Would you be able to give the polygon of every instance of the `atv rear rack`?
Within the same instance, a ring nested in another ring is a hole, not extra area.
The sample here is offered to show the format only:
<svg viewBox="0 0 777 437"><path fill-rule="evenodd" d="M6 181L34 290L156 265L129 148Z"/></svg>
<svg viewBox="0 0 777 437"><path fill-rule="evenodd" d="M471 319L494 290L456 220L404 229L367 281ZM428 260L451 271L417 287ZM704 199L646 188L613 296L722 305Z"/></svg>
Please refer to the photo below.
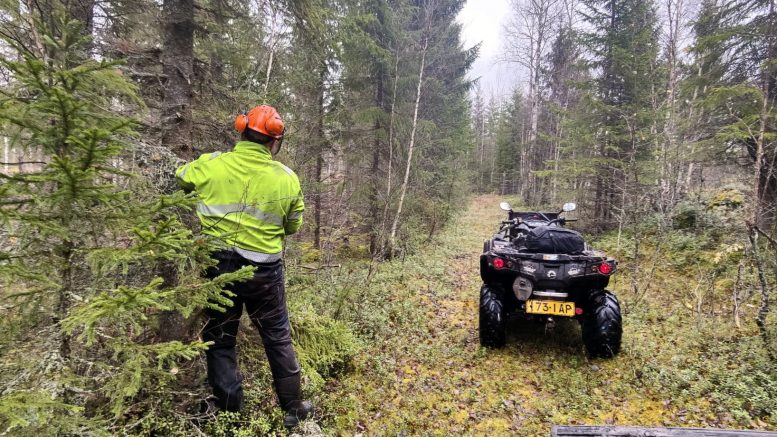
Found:
<svg viewBox="0 0 777 437"><path fill-rule="evenodd" d="M491 251L496 255L527 260L544 261L566 261L589 262L603 262L607 260L607 256L602 256L591 254L574 255L562 254L553 254L531 253L521 251L509 245L504 245L506 246L494 247Z"/></svg>

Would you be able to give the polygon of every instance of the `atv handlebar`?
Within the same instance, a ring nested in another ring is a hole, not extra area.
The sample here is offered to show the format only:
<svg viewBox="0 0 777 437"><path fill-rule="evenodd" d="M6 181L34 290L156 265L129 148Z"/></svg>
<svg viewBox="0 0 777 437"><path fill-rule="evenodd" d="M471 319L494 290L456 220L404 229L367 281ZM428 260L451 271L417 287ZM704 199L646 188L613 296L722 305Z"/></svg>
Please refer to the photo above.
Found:
<svg viewBox="0 0 777 437"><path fill-rule="evenodd" d="M547 225L551 225L557 223L561 224L563 226L567 221L567 219L562 217L560 217L549 221Z"/></svg>
<svg viewBox="0 0 777 437"><path fill-rule="evenodd" d="M523 221L520 217L518 217L508 220L502 220L501 223L500 229L504 229L505 226L513 226L519 224ZM546 220L548 225L552 225L558 223L564 225L568 222L573 222L579 219L572 219L564 217L560 217L552 220Z"/></svg>

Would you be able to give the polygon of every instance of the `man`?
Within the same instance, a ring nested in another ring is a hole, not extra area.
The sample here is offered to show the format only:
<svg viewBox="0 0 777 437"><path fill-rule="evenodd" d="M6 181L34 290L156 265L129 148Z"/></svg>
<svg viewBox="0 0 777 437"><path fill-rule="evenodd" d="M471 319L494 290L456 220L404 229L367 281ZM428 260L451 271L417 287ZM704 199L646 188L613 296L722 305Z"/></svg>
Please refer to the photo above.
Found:
<svg viewBox="0 0 777 437"><path fill-rule="evenodd" d="M235 348L239 322L244 304L252 322L259 331L263 341L280 404L286 414L284 422L290 429L312 412L312 404L301 399L300 369L292 344L290 326L286 304L282 257L283 238L298 231L303 221L304 202L298 178L292 170L272 158L280 149L285 131L284 123L274 107L262 105L236 116L235 127L242 135L232 152L203 154L200 158L177 169L176 176L182 188L197 191L200 202L196 209L204 232L221 240L225 248L213 254L219 264L208 272L209 278L237 270L246 265L257 267L253 279L231 285L233 305L224 312L208 310L209 319L203 333L203 340L213 342L207 352L208 379L214 393L216 406L222 410L237 411L242 407L243 395Z"/></svg>

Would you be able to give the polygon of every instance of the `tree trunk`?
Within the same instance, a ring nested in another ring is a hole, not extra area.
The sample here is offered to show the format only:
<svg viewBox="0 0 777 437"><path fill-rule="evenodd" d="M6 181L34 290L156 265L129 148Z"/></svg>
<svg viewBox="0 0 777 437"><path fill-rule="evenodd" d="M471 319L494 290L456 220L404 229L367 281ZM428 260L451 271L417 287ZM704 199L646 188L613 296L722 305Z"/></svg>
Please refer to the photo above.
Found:
<svg viewBox="0 0 777 437"><path fill-rule="evenodd" d="M163 69L163 73L166 78L164 89L164 97L161 110L161 121L162 146L168 148L185 159L190 159L194 157L195 151L192 142L193 119L192 114L193 44L194 22L194 9L193 0L164 0L162 11L163 37L163 43L161 59Z"/></svg>
<svg viewBox="0 0 777 437"><path fill-rule="evenodd" d="M59 247L56 252L62 260L62 267L60 274L60 279L62 283L59 293L57 307L57 318L56 322L60 323L68 317L72 303L72 295L74 291L73 284L73 252L74 246L72 242L68 240L64 240ZM61 332L60 345L60 354L62 359L69 365L71 356L71 336L65 332Z"/></svg>
<svg viewBox="0 0 777 437"><path fill-rule="evenodd" d="M396 110L396 100L399 77L399 62L400 58L398 50L395 59L394 79L390 112L388 136L388 158L386 176L386 189L385 200L381 223L381 248L380 252L384 252L385 232L386 222L388 218L388 212L391 202L392 192L393 158L394 125Z"/></svg>
<svg viewBox="0 0 777 437"><path fill-rule="evenodd" d="M380 130L382 129L381 118L382 114L375 117L374 128L375 133L373 147L373 153L371 169L372 185L372 192L370 196L371 210L373 222L370 234L370 253L374 257L379 253L381 244L380 240L383 236L383 229L377 227L377 223L381 220L380 195L380 161L381 151ZM375 99L376 108L381 112L384 105L384 77L381 67L377 75Z"/></svg>
<svg viewBox="0 0 777 437"><path fill-rule="evenodd" d="M161 58L163 73L166 79L160 117L161 145L187 160L192 159L195 155L192 143L192 131L193 127L191 102L192 98L194 14L193 0L164 0L162 11L162 24L163 44ZM173 311L164 311L160 316L160 336L162 341L182 340L188 336L187 324L180 313ZM166 286L171 286L177 282L175 272L171 265L162 264L158 268Z"/></svg>
<svg viewBox="0 0 777 437"><path fill-rule="evenodd" d="M94 12L95 0L68 0L64 3L70 16L81 23L82 23L82 35L91 36L94 28Z"/></svg>
<svg viewBox="0 0 777 437"><path fill-rule="evenodd" d="M315 175L317 188L314 203L315 215L314 244L316 249L321 249L322 208L323 184L323 166L324 162L323 155L326 143L324 128L324 91L327 68L325 61L322 61L320 66L319 75L317 86L317 106L316 133L319 146L316 152L316 171Z"/></svg>
<svg viewBox="0 0 777 437"><path fill-rule="evenodd" d="M764 221L763 211L764 195L772 169L766 156L767 122L771 112L770 103L770 92L771 78L774 70L773 63L775 52L775 46L773 42L774 28L774 0L769 2L769 16L767 56L762 78L762 103L760 113L760 120L758 134L755 143L752 208L751 223L755 226L760 226Z"/></svg>
<svg viewBox="0 0 777 437"><path fill-rule="evenodd" d="M484 158L485 142L485 108L481 114L480 133L480 140L479 161L479 165L478 169L479 175L479 191L483 191L485 186L484 181L484 175L485 173L483 167Z"/></svg>
<svg viewBox="0 0 777 437"><path fill-rule="evenodd" d="M404 177L400 192L400 196L397 211L395 215L391 230L389 241L389 253L392 255L395 249L397 226L400 218L407 189L412 161L417 127L418 114L420 103L420 99L424 73L426 57L428 46L428 37L425 37L422 49L416 96L413 119L406 166Z"/></svg>
<svg viewBox="0 0 777 437"><path fill-rule="evenodd" d="M218 44L216 50L212 50L210 54L210 70L211 80L214 85L221 86L225 85L225 79L224 75L225 63L223 57L222 47L226 46L227 42L225 37L222 33L214 32L211 36ZM219 29L229 25L229 17L227 17L224 8L224 3L221 1L214 1L212 7L213 19Z"/></svg>
<svg viewBox="0 0 777 437"><path fill-rule="evenodd" d="M271 47L269 55L268 64L266 70L265 80L263 86L263 97L266 98L272 71L274 58L274 47Z"/></svg>
<svg viewBox="0 0 777 437"><path fill-rule="evenodd" d="M664 139L662 143L661 166L662 210L671 206L676 196L677 186L673 163L668 155L677 149L677 93L679 85L680 69L678 53L679 47L681 19L684 8L683 0L666 0L668 23L667 59L668 76L665 105L667 109L664 124Z"/></svg>

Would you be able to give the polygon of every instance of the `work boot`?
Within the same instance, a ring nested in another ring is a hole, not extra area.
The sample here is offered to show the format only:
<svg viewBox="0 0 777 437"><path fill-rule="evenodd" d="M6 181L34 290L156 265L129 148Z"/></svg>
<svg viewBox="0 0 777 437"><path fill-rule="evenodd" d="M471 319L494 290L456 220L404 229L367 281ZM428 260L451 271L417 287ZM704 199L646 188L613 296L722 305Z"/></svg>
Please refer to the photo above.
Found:
<svg viewBox="0 0 777 437"><path fill-rule="evenodd" d="M284 421L284 425L288 430L298 425L300 421L305 419L312 413L313 409L312 403L301 400L301 386L300 375L296 374L291 376L275 380L275 386L280 404L285 413Z"/></svg>
<svg viewBox="0 0 777 437"><path fill-rule="evenodd" d="M285 410L284 425L287 429L291 429L297 426L302 421L306 419L313 411L313 404L309 401L295 401Z"/></svg>

